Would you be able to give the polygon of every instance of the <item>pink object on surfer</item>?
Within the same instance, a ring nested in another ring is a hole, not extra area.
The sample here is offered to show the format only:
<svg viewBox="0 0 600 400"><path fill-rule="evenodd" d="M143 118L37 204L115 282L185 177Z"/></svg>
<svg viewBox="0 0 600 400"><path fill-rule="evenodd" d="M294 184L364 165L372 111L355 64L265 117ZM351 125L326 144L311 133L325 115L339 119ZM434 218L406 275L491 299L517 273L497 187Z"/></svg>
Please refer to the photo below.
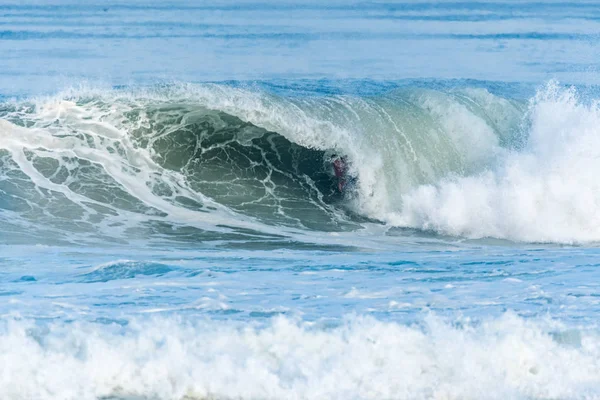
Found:
<svg viewBox="0 0 600 400"><path fill-rule="evenodd" d="M346 184L346 176L348 168L347 164L344 157L337 157L333 162L334 173L338 180L338 190L342 193Z"/></svg>

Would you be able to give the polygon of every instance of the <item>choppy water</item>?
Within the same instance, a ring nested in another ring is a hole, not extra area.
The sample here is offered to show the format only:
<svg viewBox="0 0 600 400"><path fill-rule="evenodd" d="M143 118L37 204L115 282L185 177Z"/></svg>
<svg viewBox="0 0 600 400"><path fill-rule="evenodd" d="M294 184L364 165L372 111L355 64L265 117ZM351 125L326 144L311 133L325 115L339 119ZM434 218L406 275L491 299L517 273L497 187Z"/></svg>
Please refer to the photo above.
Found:
<svg viewBox="0 0 600 400"><path fill-rule="evenodd" d="M600 399L599 266L600 218L600 116L597 62L600 4L592 2L291 2L155 2L142 0L118 3L23 2L0 5L0 397L12 399ZM341 194L332 163L339 156L347 161L346 190Z"/></svg>

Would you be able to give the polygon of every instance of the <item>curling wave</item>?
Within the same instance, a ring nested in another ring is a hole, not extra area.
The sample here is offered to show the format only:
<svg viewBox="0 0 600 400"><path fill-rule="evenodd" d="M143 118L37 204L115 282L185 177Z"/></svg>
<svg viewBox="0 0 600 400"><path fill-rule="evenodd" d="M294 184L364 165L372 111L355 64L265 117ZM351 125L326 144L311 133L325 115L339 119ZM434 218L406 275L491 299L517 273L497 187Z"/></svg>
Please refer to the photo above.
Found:
<svg viewBox="0 0 600 400"><path fill-rule="evenodd" d="M230 239L248 234L274 238L300 232L351 232L373 223L419 229L472 238L491 237L523 241L575 242L600 240L597 208L600 190L594 176L597 148L594 144L600 114L597 105L580 101L573 89L564 89L552 81L528 102L495 95L483 88L439 89L405 87L372 96L307 94L280 95L261 89L212 84L160 86L148 89L71 90L49 99L6 102L0 110L0 191L0 216L17 231L30 233L40 226L72 242L90 234L113 239L122 235L171 234L208 239ZM339 193L331 163L333 155L345 157L353 184L345 193Z"/></svg>

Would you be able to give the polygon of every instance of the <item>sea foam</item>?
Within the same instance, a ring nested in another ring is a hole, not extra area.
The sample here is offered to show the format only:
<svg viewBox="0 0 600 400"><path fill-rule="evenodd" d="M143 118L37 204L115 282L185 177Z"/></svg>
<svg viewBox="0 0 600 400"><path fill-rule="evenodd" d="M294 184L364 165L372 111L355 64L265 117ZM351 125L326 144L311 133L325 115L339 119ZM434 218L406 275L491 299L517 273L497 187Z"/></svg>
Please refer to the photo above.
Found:
<svg viewBox="0 0 600 400"><path fill-rule="evenodd" d="M126 326L84 322L36 324L29 320L5 319L0 325L0 392L10 399L95 399L99 398L148 399L379 399L507 399L584 399L600 398L600 339L595 332L566 330L554 321L528 321L509 313L504 316L475 324L467 320L450 322L430 315L420 325L408 326L380 321L367 317L348 317L340 325L302 322L280 317L263 326L186 320L177 317L131 320Z"/></svg>
<svg viewBox="0 0 600 400"><path fill-rule="evenodd" d="M527 117L529 122L527 140L523 149L509 152L492 166L474 174L450 177L431 184L420 186L401 196L402 211L389 219L395 224L432 230L458 236L503 238L517 241L574 243L600 241L600 182L597 173L600 169L600 109L597 102L585 103L578 98L575 89L564 89L552 82L531 100Z"/></svg>

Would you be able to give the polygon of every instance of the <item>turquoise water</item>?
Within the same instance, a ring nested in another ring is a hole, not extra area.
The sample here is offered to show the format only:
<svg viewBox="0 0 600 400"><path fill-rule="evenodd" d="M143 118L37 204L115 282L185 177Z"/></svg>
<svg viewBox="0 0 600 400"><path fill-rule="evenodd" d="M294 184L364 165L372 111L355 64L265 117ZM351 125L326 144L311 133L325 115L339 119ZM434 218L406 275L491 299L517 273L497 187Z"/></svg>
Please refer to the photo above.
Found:
<svg viewBox="0 0 600 400"><path fill-rule="evenodd" d="M600 219L600 117L597 61L600 5L593 2L425 1L397 2L165 2L141 1L96 3L59 1L0 3L0 356L0 398L13 399L600 399L599 267ZM345 159L347 187L341 194L332 162Z"/></svg>

